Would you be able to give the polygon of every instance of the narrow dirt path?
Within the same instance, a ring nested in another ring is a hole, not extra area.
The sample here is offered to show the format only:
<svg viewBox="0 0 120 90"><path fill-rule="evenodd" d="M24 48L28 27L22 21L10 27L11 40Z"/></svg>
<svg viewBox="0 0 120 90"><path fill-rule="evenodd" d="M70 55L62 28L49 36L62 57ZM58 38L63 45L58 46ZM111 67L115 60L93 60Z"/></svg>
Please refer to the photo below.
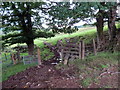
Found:
<svg viewBox="0 0 120 90"><path fill-rule="evenodd" d="M94 81L90 83L88 83L90 84L86 87L83 86L80 77L75 76L76 72L78 75L77 70L79 69L73 66L70 66L67 68L56 69L54 65L42 65L40 66L36 66L29 68L22 72L17 73L17 74L12 76L7 80L2 83L3 88L106 88L118 88L120 83L119 76L120 76L120 72L118 70L118 66L116 65L104 69L100 71L100 74L94 79L96 79L95 83ZM93 74L93 77L96 72L95 72L91 74L89 74L89 77L85 76L82 81L85 81L85 79L92 77ZM80 73L79 75L81 75Z"/></svg>
<svg viewBox="0 0 120 90"><path fill-rule="evenodd" d="M41 66L36 66L28 69L22 72L17 73L17 74L12 76L7 80L3 82L3 88L81 88L81 86L80 86L78 81L80 81L76 78L73 78L67 77L65 73L64 74L60 72L61 71L55 69L54 66L50 65L43 65Z"/></svg>

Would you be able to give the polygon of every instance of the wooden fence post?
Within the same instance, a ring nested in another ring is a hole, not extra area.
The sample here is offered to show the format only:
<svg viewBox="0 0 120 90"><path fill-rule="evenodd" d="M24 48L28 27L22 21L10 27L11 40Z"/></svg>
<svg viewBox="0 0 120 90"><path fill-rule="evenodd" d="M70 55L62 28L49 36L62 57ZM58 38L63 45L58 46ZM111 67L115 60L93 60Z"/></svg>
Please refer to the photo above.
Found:
<svg viewBox="0 0 120 90"><path fill-rule="evenodd" d="M60 56L61 61L63 61L63 49L61 49Z"/></svg>
<svg viewBox="0 0 120 90"><path fill-rule="evenodd" d="M59 45L61 46L58 47L60 52L60 58L62 62L64 58L63 59L64 54L63 56L64 49L62 41L59 41Z"/></svg>
<svg viewBox="0 0 120 90"><path fill-rule="evenodd" d="M13 52L12 55L13 64L16 64L15 55Z"/></svg>
<svg viewBox="0 0 120 90"><path fill-rule="evenodd" d="M79 59L81 59L81 50L82 52L81 47L81 41L79 44Z"/></svg>
<svg viewBox="0 0 120 90"><path fill-rule="evenodd" d="M85 55L85 46L84 41L81 41L81 59L84 59Z"/></svg>
<svg viewBox="0 0 120 90"><path fill-rule="evenodd" d="M41 65L42 64L41 60L41 56L39 55L41 55L39 47L37 50L38 60L38 65Z"/></svg>
<svg viewBox="0 0 120 90"><path fill-rule="evenodd" d="M18 63L20 63L20 52L19 51L16 53L17 57Z"/></svg>
<svg viewBox="0 0 120 90"><path fill-rule="evenodd" d="M25 56L23 56L23 62L25 66Z"/></svg>
<svg viewBox="0 0 120 90"><path fill-rule="evenodd" d="M97 53L95 41L93 38L93 47L94 55L98 54Z"/></svg>
<svg viewBox="0 0 120 90"><path fill-rule="evenodd" d="M63 61L64 65L66 65L68 64L68 61L69 55L67 54L64 59L64 63Z"/></svg>

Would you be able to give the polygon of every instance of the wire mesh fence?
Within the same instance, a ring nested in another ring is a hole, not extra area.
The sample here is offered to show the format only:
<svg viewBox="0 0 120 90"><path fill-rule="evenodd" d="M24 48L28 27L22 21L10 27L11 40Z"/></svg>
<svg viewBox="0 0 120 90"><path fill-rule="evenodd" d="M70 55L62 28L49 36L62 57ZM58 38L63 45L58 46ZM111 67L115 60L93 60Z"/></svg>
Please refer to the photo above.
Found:
<svg viewBox="0 0 120 90"><path fill-rule="evenodd" d="M37 59L37 55L20 55L19 60L16 55L15 57L16 57L13 61L12 54L8 53L10 54L6 53L8 54L4 53L2 53L0 59L0 67L1 65L3 69L4 68L10 67L14 65L19 63L23 63L24 65L29 64L36 63L37 64L38 63Z"/></svg>

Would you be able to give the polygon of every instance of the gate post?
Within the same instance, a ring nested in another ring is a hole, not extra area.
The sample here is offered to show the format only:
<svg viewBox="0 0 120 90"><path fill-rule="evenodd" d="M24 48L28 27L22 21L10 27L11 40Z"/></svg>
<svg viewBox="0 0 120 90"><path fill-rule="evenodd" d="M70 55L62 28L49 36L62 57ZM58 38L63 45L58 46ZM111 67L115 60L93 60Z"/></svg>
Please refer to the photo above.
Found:
<svg viewBox="0 0 120 90"><path fill-rule="evenodd" d="M85 57L85 46L84 41L81 41L81 51L82 49L81 54L81 59L84 59Z"/></svg>
<svg viewBox="0 0 120 90"><path fill-rule="evenodd" d="M40 48L37 49L38 61L38 65L41 65L42 64L41 59L41 55L40 57L41 52L40 54Z"/></svg>
<svg viewBox="0 0 120 90"><path fill-rule="evenodd" d="M81 41L79 44L79 59L81 59L81 50L82 52L81 47Z"/></svg>

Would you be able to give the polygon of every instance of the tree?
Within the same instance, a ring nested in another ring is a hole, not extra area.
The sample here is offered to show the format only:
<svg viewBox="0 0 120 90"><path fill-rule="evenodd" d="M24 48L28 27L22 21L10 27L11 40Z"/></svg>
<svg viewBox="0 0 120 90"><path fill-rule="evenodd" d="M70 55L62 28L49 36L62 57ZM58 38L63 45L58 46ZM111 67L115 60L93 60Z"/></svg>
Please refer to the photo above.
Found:
<svg viewBox="0 0 120 90"><path fill-rule="evenodd" d="M41 23L42 18L43 17L39 15L40 9L47 9L43 7L45 4L44 2L38 2L40 3L36 2L34 3L32 2L3 2L2 5L1 9L0 7L2 14L2 20L3 30L5 34L2 39L5 40L5 43L13 44L18 43L26 43L28 47L28 52L31 56L33 54L34 46L34 39L38 37L47 37L45 38L50 37L55 35L52 32L44 31L41 30L43 28L40 28L40 30L36 27L40 26L39 27L43 26L42 25L42 21ZM33 19L35 20L32 20Z"/></svg>
<svg viewBox="0 0 120 90"><path fill-rule="evenodd" d="M105 42L104 37L103 29L105 20L107 18L106 11L108 11L110 7L111 7L115 4L114 3L110 4L111 3L99 2L76 2L72 4L71 4L68 2L64 3L66 2L59 2L61 3L56 3L48 5L48 6L52 8L44 12L48 13L46 14L49 14L49 18L46 19L50 21L49 22L48 24L52 30L53 29L56 32L68 32L72 33L72 31L76 30L72 28L74 24L79 22L82 21L86 21L86 22L91 20L91 22L93 18L96 19L97 36L98 36L99 41L99 45L102 46L103 46Z"/></svg>
<svg viewBox="0 0 120 90"><path fill-rule="evenodd" d="M99 40L99 44L101 44L101 46L104 42L104 36L103 32L104 22L104 10L102 10L99 6L98 4L98 6L99 10L96 16L96 21L97 33Z"/></svg>
<svg viewBox="0 0 120 90"><path fill-rule="evenodd" d="M117 11L116 13L117 9L117 3L113 5L111 5L113 6L109 8L108 15L108 22L109 36L109 40L112 41L116 38L116 32L117 30L115 24L116 19L117 15ZM111 3L110 2L110 4L111 4Z"/></svg>
<svg viewBox="0 0 120 90"><path fill-rule="evenodd" d="M80 22L81 20L86 21L88 21L85 19L88 19L90 13L90 9L88 7L87 3L73 2L75 3L71 4L68 2L57 2L53 3L50 3L47 5L51 8L45 11L42 12L45 13L49 15L49 17L45 19L49 21L48 22L47 24L49 27L50 28L55 32L57 33L62 32L67 33L71 33L77 30L78 30L77 27L74 26L74 24ZM86 8L83 8L84 7Z"/></svg>
<svg viewBox="0 0 120 90"><path fill-rule="evenodd" d="M108 25L109 29L110 27L111 26L111 29L114 28L115 29L115 23L116 13L115 14L116 11L114 5L115 7L116 6L114 2L106 2L108 3L104 2L95 2L93 3L89 3L89 8L91 8L91 11L92 13L90 17L92 17L96 19L96 23L95 23L97 30L97 34L99 41L99 45L102 46L103 46L105 42L104 37L103 29L104 25L104 22L106 22L106 18L109 22L108 21L109 24ZM115 31L117 30L115 30L114 30L112 34L114 33L115 36ZM113 9L112 12L111 12L110 7L111 8ZM114 15L111 15L110 12L112 13L113 14L114 11ZM114 6L114 9L113 8ZM111 24L113 25L111 25L110 24Z"/></svg>

